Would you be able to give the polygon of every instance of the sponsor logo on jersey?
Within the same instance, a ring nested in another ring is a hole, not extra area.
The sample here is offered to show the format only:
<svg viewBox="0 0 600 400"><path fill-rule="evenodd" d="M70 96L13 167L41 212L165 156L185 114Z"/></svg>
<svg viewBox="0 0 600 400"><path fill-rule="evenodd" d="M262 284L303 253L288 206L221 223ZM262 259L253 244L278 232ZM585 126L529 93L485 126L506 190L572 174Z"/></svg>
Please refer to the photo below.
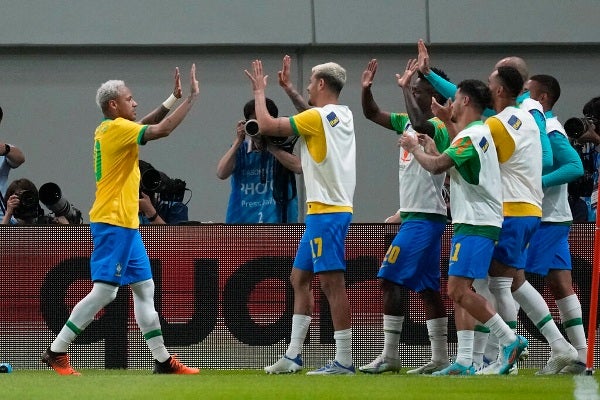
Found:
<svg viewBox="0 0 600 400"><path fill-rule="evenodd" d="M488 150L489 146L489 143L485 137L484 137L480 140L479 145L480 149L481 148L484 153Z"/></svg>
<svg viewBox="0 0 600 400"><path fill-rule="evenodd" d="M340 122L338 117L336 116L335 112L330 112L326 117L331 127L334 127Z"/></svg>
<svg viewBox="0 0 600 400"><path fill-rule="evenodd" d="M522 123L522 122L517 116L513 115L509 118L508 123L508 124L512 126L515 130L517 130L521 127Z"/></svg>

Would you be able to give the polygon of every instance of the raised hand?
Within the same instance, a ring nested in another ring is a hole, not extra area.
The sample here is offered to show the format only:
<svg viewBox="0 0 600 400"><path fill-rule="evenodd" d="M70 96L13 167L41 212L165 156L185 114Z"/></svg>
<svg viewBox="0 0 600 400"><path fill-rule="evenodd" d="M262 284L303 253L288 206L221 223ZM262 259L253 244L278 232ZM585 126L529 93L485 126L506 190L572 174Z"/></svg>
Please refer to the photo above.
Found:
<svg viewBox="0 0 600 400"><path fill-rule="evenodd" d="M285 89L291 87L292 85L290 78L291 64L291 58L289 55L285 55L283 59L282 66L282 70L278 71L278 81L280 86Z"/></svg>
<svg viewBox="0 0 600 400"><path fill-rule="evenodd" d="M402 88L409 88L411 80L418 68L418 63L416 59L409 59L407 63L405 71L402 75L396 73L397 82L398 86Z"/></svg>
<svg viewBox="0 0 600 400"><path fill-rule="evenodd" d="M451 122L451 118L453 106L452 100L448 99L446 106L439 104L433 96L431 106L433 114L445 123Z"/></svg>
<svg viewBox="0 0 600 400"><path fill-rule="evenodd" d="M263 71L262 60L256 60L252 62L252 74L248 70L244 70L245 74L248 76L251 81L253 90L255 91L259 90L263 90L266 88L268 75L264 75Z"/></svg>
<svg viewBox="0 0 600 400"><path fill-rule="evenodd" d="M199 83L197 79L196 78L196 67L194 62L191 67L190 76L190 95L196 97L199 93Z"/></svg>
<svg viewBox="0 0 600 400"><path fill-rule="evenodd" d="M173 93L174 97L178 99L182 97L182 89L180 75L179 68L177 67L175 68L174 81L174 86Z"/></svg>
<svg viewBox="0 0 600 400"><path fill-rule="evenodd" d="M419 38L418 45L418 66L419 70L422 74L427 75L430 73L430 61L427 49L423 40Z"/></svg>
<svg viewBox="0 0 600 400"><path fill-rule="evenodd" d="M370 88L372 85L377 69L377 60L375 59L371 59L367 66L367 68L363 71L362 75L361 84L363 89L366 88Z"/></svg>

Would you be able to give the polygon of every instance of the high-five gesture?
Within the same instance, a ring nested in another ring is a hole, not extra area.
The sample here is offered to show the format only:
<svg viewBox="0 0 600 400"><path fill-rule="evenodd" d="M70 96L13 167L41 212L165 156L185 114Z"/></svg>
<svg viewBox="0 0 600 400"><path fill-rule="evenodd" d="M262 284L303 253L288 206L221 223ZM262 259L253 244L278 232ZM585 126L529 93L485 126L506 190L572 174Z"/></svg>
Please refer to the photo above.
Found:
<svg viewBox="0 0 600 400"><path fill-rule="evenodd" d="M377 69L377 60L375 59L371 59L367 66L367 68L363 71L362 75L361 84L363 89L366 88L370 88L372 85Z"/></svg>
<svg viewBox="0 0 600 400"><path fill-rule="evenodd" d="M402 75L396 73L397 82L398 86L402 88L409 88L411 80L418 68L418 63L416 59L409 59L407 63L405 71Z"/></svg>
<svg viewBox="0 0 600 400"><path fill-rule="evenodd" d="M175 69L174 79L174 83L173 96L179 100L182 96L182 89L180 75L179 69L177 66Z"/></svg>
<svg viewBox="0 0 600 400"><path fill-rule="evenodd" d="M292 82L290 77L291 71L291 58L289 55L285 55L282 62L282 69L278 73L278 80L280 87L282 87L292 102L297 111L301 112L311 107L304 99L300 93L296 90Z"/></svg>
<svg viewBox="0 0 600 400"><path fill-rule="evenodd" d="M194 62L191 67L190 74L190 96L197 97L199 94L199 83L197 79L196 78L196 67Z"/></svg>
<svg viewBox="0 0 600 400"><path fill-rule="evenodd" d="M268 75L264 75L263 68L261 60L256 60L252 62L252 74L248 70L244 70L245 74L248 76L251 81L253 90L256 91L262 91L266 88Z"/></svg>
<svg viewBox="0 0 600 400"><path fill-rule="evenodd" d="M285 55L283 59L282 66L282 70L278 71L278 77L279 85L285 90L289 89L293 86L290 79L291 63L291 58L289 55Z"/></svg>
<svg viewBox="0 0 600 400"><path fill-rule="evenodd" d="M419 38L418 45L418 66L419 70L422 74L427 75L430 73L430 61L427 49L423 40Z"/></svg>

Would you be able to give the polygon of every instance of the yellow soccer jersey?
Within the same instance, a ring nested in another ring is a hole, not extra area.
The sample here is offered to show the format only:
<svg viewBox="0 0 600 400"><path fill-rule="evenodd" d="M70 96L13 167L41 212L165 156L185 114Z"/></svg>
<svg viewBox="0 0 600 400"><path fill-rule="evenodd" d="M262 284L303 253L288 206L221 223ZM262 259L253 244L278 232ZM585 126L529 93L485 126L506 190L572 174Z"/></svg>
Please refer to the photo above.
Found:
<svg viewBox="0 0 600 400"><path fill-rule="evenodd" d="M138 163L138 149L147 126L121 118L115 120L105 119L98 127L95 132L93 153L96 188L95 200L89 214L91 223L104 223L127 228L138 228L139 224L138 212L139 208L139 191L140 175Z"/></svg>

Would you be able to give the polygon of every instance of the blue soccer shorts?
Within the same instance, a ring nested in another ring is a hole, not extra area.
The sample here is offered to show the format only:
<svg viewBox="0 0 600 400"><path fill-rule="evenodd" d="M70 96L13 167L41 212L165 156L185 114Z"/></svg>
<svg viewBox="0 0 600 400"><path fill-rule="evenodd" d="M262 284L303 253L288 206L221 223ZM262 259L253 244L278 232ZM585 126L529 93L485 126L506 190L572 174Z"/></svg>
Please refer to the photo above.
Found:
<svg viewBox="0 0 600 400"><path fill-rule="evenodd" d="M305 220L306 228L300 242L294 262L294 267L303 270L312 272L316 274L329 271L345 271L346 267L345 258L345 241L349 228L352 217L352 213L342 212L340 213L314 214L307 215Z"/></svg>

